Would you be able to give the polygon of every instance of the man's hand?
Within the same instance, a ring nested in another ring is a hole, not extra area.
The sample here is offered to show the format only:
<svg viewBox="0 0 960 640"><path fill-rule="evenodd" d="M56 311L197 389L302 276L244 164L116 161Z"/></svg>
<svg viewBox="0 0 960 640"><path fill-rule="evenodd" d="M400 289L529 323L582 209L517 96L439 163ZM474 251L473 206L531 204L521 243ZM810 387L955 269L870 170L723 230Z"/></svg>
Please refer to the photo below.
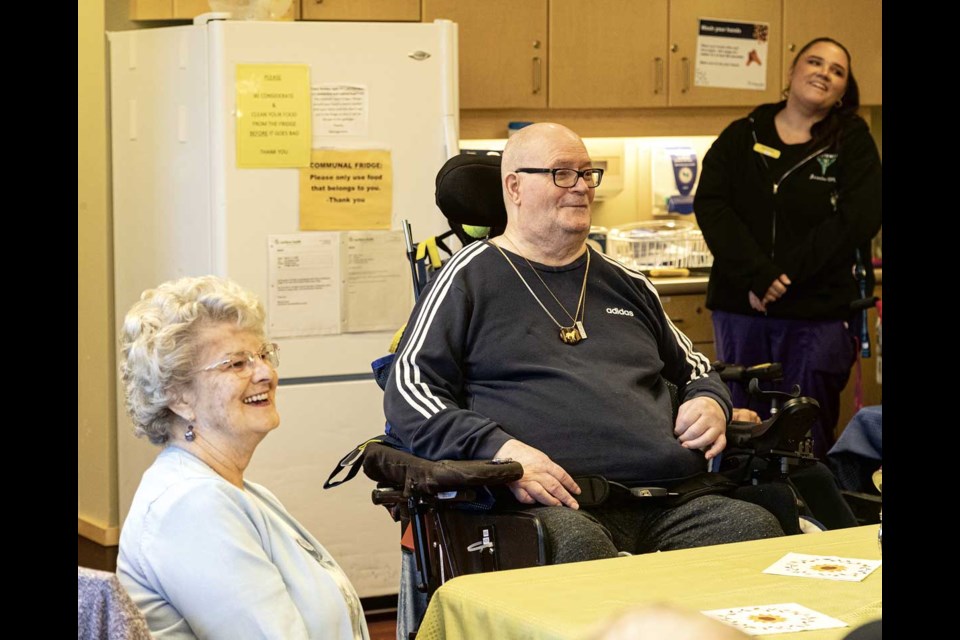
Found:
<svg viewBox="0 0 960 640"><path fill-rule="evenodd" d="M544 453L515 439L510 439L495 453L495 458L509 458L523 465L524 473L522 478L508 485L517 500L525 504L539 503L550 506L558 506L563 505L577 510L580 506L570 493L579 494L580 488L561 466L556 464Z"/></svg>
<svg viewBox="0 0 960 640"><path fill-rule="evenodd" d="M745 408L733 408L731 422L739 422L760 423L762 421L758 414L752 410Z"/></svg>
<svg viewBox="0 0 960 640"><path fill-rule="evenodd" d="M712 398L704 396L700 396L687 401L680 405L675 428L675 432L682 446L689 449L706 449L705 456L708 461L724 450L726 443L725 433L727 422L725 412L720 404Z"/></svg>

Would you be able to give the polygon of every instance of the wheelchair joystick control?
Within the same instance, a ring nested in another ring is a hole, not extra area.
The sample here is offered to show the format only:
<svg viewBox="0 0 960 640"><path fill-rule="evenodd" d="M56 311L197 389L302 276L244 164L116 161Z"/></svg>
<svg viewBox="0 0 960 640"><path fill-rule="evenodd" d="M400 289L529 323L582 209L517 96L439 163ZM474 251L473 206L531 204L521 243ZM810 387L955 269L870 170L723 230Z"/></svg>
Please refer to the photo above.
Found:
<svg viewBox="0 0 960 640"><path fill-rule="evenodd" d="M772 415L778 412L782 403L799 397L801 392L799 385L794 384L790 392L772 391L762 390L759 385L759 379L755 377L750 379L748 390L751 395L760 398L769 398L771 405L770 413Z"/></svg>

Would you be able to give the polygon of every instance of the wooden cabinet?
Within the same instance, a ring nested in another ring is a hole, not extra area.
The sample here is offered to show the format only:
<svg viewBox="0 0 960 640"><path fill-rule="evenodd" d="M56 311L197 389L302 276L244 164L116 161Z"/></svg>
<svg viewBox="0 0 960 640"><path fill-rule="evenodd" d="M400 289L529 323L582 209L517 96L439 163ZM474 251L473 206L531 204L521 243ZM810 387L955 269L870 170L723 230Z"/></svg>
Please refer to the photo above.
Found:
<svg viewBox="0 0 960 640"><path fill-rule="evenodd" d="M712 321L710 312L705 305L705 294L698 294L666 295L661 294L661 302L670 321L693 342L695 349L703 353L713 362L716 358Z"/></svg>
<svg viewBox="0 0 960 640"><path fill-rule="evenodd" d="M173 0L130 0L129 5L129 16L131 21L153 20L172 19L173 15Z"/></svg>
<svg viewBox="0 0 960 640"><path fill-rule="evenodd" d="M676 106L750 106L777 100L781 90L781 0L595 0L586 11L584 4L573 0L550 0L549 42L550 62L548 106L552 108L634 108ZM712 18L768 24L767 60L762 61L766 68L766 87L764 91L696 86L694 79L700 18Z"/></svg>
<svg viewBox="0 0 960 640"><path fill-rule="evenodd" d="M783 86L788 85L790 69L794 58L804 44L815 38L825 36L833 38L843 44L851 54L853 71L860 90L860 100L862 105L882 105L882 0L845 0L841 2L834 0L783 0L783 37L784 50L782 65Z"/></svg>
<svg viewBox="0 0 960 640"><path fill-rule="evenodd" d="M549 107L554 108L635 108L667 106L668 0L600 0L587 4L577 0L550 0L549 23Z"/></svg>
<svg viewBox="0 0 960 640"><path fill-rule="evenodd" d="M750 106L777 100L780 94L782 49L781 0L596 0L586 5L575 0L488 0L482 3L459 0L423 0L423 22L445 17L459 24L461 109L553 108L562 109L606 108L611 109L681 106ZM763 61L767 69L767 87L765 91L694 86L699 19L707 17L769 24L768 60Z"/></svg>
<svg viewBox="0 0 960 640"><path fill-rule="evenodd" d="M682 107L705 106L751 106L779 100L782 88L780 71L782 57L781 0L669 0L669 23L670 47L668 83L669 89L669 105ZM700 17L768 24L767 60L760 61L767 67L766 90L732 89L696 86L694 78Z"/></svg>
<svg viewBox="0 0 960 640"><path fill-rule="evenodd" d="M198 15L212 11L209 0L129 0L129 7L130 20L135 21L164 20L189 20ZM281 19L288 20L295 20L299 14L299 0L292 0L288 9Z"/></svg>
<svg viewBox="0 0 960 640"><path fill-rule="evenodd" d="M421 18L421 5L420 0L299 0L301 5L301 20L355 21L406 21L419 22Z"/></svg>
<svg viewBox="0 0 960 640"><path fill-rule="evenodd" d="M208 0L173 0L173 19L191 19L198 15L212 11ZM296 2L291 3L291 10L294 3Z"/></svg>
<svg viewBox="0 0 960 640"><path fill-rule="evenodd" d="M547 104L548 49L547 44L547 0L486 0L479 2L460 0L423 0L423 22L431 22L436 19L448 19L458 23L460 104L461 109L522 108L545 108Z"/></svg>

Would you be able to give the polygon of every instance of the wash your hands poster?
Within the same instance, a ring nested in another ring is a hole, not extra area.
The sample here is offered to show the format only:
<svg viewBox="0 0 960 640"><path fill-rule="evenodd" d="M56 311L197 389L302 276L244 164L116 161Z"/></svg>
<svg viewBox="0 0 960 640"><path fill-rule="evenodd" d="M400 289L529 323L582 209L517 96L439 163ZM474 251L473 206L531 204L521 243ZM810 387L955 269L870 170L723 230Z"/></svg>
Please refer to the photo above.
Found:
<svg viewBox="0 0 960 640"><path fill-rule="evenodd" d="M762 91L766 89L766 80L769 25L765 23L738 22L707 18L700 18L698 35L694 85L701 87L745 89Z"/></svg>

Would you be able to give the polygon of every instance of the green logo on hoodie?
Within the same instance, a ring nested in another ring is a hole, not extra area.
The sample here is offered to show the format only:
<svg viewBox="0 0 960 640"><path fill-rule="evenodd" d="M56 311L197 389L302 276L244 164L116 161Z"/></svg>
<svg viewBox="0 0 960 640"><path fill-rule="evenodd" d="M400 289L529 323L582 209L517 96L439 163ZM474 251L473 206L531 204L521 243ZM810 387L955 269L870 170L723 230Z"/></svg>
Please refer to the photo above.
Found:
<svg viewBox="0 0 960 640"><path fill-rule="evenodd" d="M825 175L827 170L836 160L838 156L835 154L823 153L816 158L821 168L821 175Z"/></svg>

